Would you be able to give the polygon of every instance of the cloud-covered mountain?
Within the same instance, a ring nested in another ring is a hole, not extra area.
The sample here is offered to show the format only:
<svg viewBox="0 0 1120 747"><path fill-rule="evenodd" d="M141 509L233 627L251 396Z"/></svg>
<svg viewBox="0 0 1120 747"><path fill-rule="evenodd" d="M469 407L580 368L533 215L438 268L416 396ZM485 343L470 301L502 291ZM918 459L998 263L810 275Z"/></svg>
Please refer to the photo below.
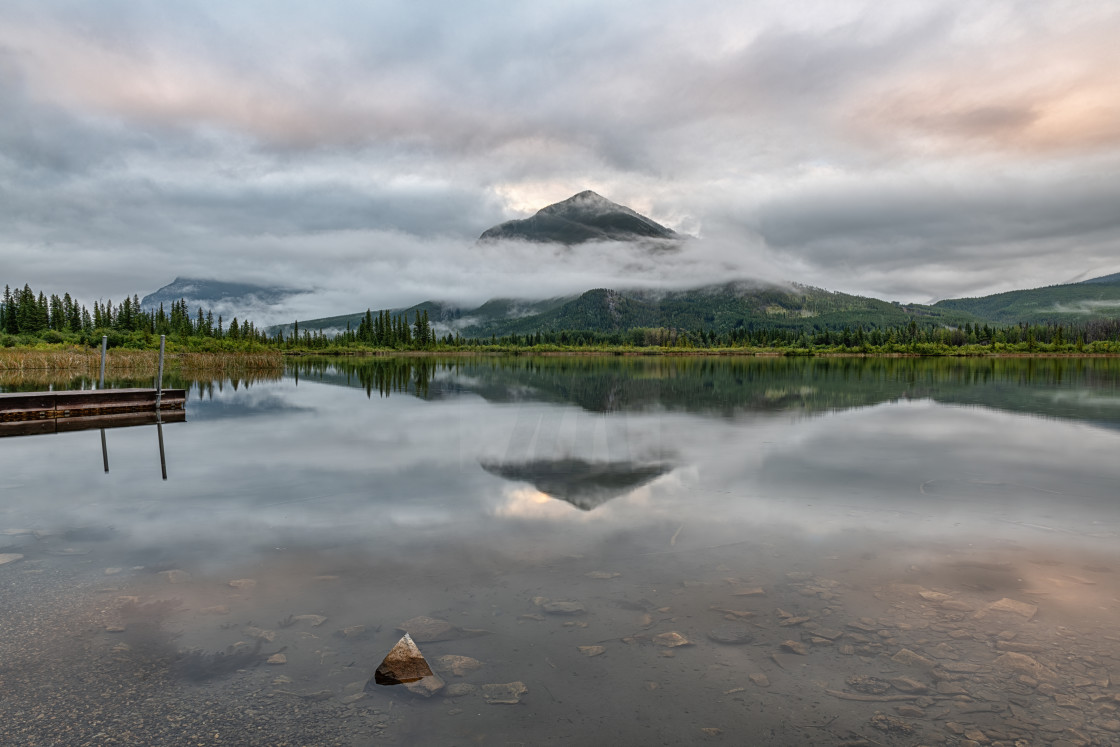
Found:
<svg viewBox="0 0 1120 747"><path fill-rule="evenodd" d="M228 282L211 279L176 277L173 281L141 299L141 306L145 309L154 309L163 304L165 310L169 310L172 303L184 299L191 310L201 307L229 320L236 316L252 319L258 323L271 321L279 312L279 307L292 297L309 291L275 286L264 286L247 283Z"/></svg>
<svg viewBox="0 0 1120 747"><path fill-rule="evenodd" d="M637 241L650 239L679 240L682 236L627 207L613 202L590 190L586 190L560 202L545 207L529 218L504 222L483 232L480 237L481 241L504 240L519 240L544 243L577 244L590 241Z"/></svg>

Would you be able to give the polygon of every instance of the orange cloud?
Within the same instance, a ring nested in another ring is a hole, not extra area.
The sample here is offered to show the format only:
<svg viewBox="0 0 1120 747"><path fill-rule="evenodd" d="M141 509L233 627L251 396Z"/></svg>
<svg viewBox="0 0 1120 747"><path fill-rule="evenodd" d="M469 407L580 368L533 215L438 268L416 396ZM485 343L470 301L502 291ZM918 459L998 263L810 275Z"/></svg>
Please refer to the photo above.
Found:
<svg viewBox="0 0 1120 747"><path fill-rule="evenodd" d="M882 138L920 150L938 152L1013 151L1043 154L1114 149L1120 145L1120 87L1115 71L1120 69L1120 48L1113 42L1120 29L1108 35L1096 29L1038 43L1022 41L992 49L970 49L946 64L889 74L864 91L847 110L845 125L861 138L878 141Z"/></svg>

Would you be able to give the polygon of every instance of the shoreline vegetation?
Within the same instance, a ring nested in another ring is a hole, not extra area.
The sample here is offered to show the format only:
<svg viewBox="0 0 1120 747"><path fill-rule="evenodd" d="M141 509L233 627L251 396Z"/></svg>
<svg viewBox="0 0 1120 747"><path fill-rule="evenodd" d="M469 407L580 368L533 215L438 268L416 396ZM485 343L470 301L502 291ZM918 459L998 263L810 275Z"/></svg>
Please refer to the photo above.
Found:
<svg viewBox="0 0 1120 747"><path fill-rule="evenodd" d="M367 312L355 329L332 331L302 329L296 320L286 337L281 327L268 332L248 320L227 322L200 307L193 313L182 299L169 308L143 309L137 296L117 304L94 302L92 313L69 296L36 294L27 285L13 293L6 285L0 304L0 371L31 369L91 369L99 366L102 337L107 338L112 368L140 375L155 374L160 335L166 336L168 363L184 371L222 373L228 369L259 370L282 368L284 356L513 354L522 355L737 356L1036 357L1120 356L1120 318L1090 318L1083 322L997 325L978 322L951 327L918 318L896 326L846 325L841 328L815 326L807 321L798 326L739 326L729 329L636 328L621 330L582 329L540 330L530 333L468 338L429 322L428 313Z"/></svg>

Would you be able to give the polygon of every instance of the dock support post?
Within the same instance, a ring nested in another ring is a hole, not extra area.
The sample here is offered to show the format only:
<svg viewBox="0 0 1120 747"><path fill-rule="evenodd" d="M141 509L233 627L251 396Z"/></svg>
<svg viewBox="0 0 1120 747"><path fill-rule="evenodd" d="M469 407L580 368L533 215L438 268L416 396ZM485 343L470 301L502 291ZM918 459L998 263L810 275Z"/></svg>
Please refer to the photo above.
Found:
<svg viewBox="0 0 1120 747"><path fill-rule="evenodd" d="M157 379L156 384L156 409L158 414L161 406L162 384L164 365L165 339L166 335L160 335L160 342Z"/></svg>
<svg viewBox="0 0 1120 747"><path fill-rule="evenodd" d="M162 478L165 482L167 479L167 472L165 451L162 427L162 423L157 415L157 430Z"/></svg>
<svg viewBox="0 0 1120 747"><path fill-rule="evenodd" d="M100 377L98 389L104 389L105 370L107 346L107 336L102 336L102 346L100 364Z"/></svg>

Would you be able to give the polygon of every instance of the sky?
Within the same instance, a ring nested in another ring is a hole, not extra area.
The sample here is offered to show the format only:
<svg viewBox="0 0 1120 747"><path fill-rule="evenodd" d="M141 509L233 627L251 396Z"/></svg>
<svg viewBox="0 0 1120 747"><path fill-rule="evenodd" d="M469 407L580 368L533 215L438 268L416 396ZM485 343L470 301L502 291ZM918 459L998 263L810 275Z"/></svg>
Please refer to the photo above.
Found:
<svg viewBox="0 0 1120 747"><path fill-rule="evenodd" d="M0 37L0 282L95 300L151 292L180 275L305 288L282 314L308 317L439 299L471 304L493 296L552 297L597 287L684 286L737 278L788 281L911 303L1080 280L1120 271L1120 4L1101 1L879 2L819 1L470 2L174 2L3 0ZM675 252L649 253L624 245L476 245L478 234L500 221L522 217L587 188L693 237Z"/></svg>

